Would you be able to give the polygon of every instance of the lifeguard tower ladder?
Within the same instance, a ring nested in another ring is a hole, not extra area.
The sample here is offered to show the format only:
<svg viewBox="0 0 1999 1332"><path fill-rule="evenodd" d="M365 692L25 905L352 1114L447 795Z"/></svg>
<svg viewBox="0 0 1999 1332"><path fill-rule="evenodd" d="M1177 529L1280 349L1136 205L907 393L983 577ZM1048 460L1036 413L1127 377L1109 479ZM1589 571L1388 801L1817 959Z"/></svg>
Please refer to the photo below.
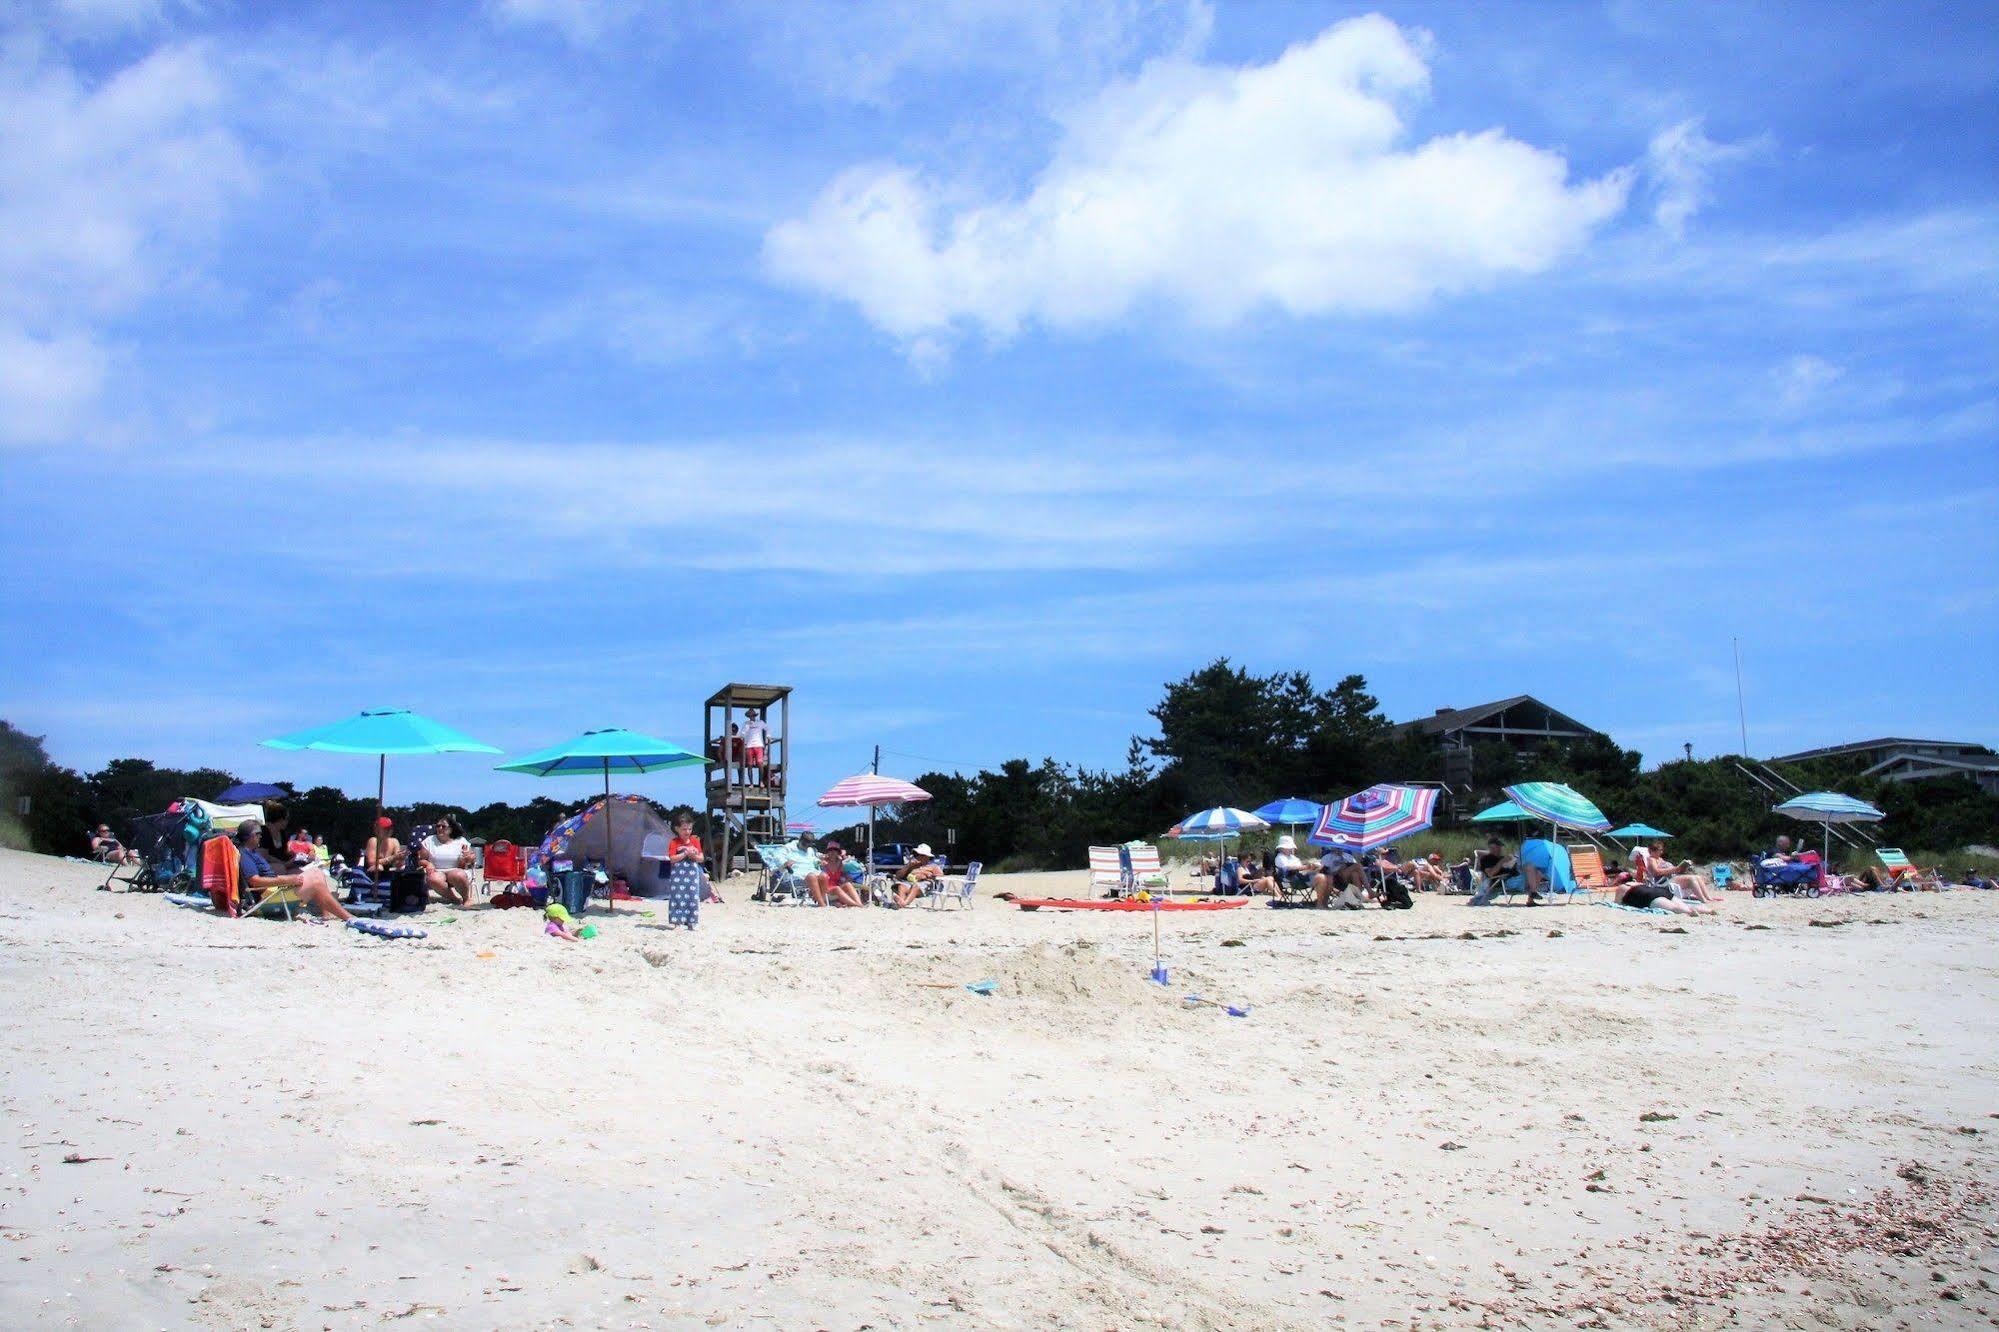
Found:
<svg viewBox="0 0 1999 1332"><path fill-rule="evenodd" d="M790 686L729 683L708 698L704 712L704 754L708 761L705 782L709 844L713 858L709 872L718 881L749 867L751 844L785 840ZM731 743L732 727L743 727L751 710L760 712L768 734L763 768L753 769L746 764L745 745Z"/></svg>

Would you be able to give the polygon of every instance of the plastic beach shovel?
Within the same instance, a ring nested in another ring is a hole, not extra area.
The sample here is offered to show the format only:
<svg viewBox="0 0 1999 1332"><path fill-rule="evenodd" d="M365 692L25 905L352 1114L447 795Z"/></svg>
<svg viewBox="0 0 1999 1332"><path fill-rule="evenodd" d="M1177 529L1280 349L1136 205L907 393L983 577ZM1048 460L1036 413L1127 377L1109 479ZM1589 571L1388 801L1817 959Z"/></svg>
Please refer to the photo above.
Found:
<svg viewBox="0 0 1999 1332"><path fill-rule="evenodd" d="M1228 1016L1240 1018L1247 1017L1251 1010L1249 1006L1238 1006L1222 1004L1216 1001L1207 1000L1198 995L1188 995L1184 997L1186 1003L1195 1005L1221 1008Z"/></svg>

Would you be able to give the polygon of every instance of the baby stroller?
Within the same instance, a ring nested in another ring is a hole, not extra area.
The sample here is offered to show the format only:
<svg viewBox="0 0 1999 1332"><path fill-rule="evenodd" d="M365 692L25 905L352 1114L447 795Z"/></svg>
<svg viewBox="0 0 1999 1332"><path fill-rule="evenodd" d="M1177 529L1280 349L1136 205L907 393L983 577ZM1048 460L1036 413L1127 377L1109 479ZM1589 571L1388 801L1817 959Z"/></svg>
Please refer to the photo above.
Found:
<svg viewBox="0 0 1999 1332"><path fill-rule="evenodd" d="M114 883L123 883L129 891L192 893L198 890L198 873L194 864L198 846L207 827L207 816L197 804L178 802L163 813L135 818L128 825L128 846L141 857L137 865L114 863L101 887L108 890Z"/></svg>

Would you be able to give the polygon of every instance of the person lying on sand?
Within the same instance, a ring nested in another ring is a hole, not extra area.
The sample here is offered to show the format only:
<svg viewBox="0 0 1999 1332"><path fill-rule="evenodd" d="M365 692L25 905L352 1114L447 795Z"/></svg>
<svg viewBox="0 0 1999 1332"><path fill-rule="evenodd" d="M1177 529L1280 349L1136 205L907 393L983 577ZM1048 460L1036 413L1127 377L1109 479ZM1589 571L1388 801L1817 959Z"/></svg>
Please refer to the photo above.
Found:
<svg viewBox="0 0 1999 1332"><path fill-rule="evenodd" d="M326 872L316 864L308 864L294 873L277 873L258 846L264 827L256 820L247 820L235 831L240 885L260 894L266 890L283 887L293 889L303 903L321 913L343 921L353 920L352 916L339 901Z"/></svg>
<svg viewBox="0 0 1999 1332"><path fill-rule="evenodd" d="M1620 899L1621 904L1628 907L1662 909L1676 914L1697 915L1716 914L1716 907L1695 901L1682 900L1674 896L1671 887L1664 884L1639 882L1628 888Z"/></svg>

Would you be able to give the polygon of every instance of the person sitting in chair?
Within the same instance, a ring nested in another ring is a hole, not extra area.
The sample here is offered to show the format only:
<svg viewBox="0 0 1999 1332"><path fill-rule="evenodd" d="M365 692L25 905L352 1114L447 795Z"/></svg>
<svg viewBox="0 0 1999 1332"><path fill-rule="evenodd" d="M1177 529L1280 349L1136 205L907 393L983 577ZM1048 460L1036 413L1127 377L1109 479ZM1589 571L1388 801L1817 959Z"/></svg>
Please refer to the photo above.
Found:
<svg viewBox="0 0 1999 1332"><path fill-rule="evenodd" d="M943 877L943 869L936 862L934 853L927 843L920 843L910 851L903 864L891 876L898 881L895 890L896 906L904 907L921 898L925 890L924 885Z"/></svg>
<svg viewBox="0 0 1999 1332"><path fill-rule="evenodd" d="M406 866L406 850L393 833L393 824L390 818L382 816L375 821L375 833L366 841L361 860L361 867L370 877L378 880Z"/></svg>
<svg viewBox="0 0 1999 1332"><path fill-rule="evenodd" d="M461 906L469 903L472 893L472 872L474 853L470 844L462 835L449 815L440 815L419 847L419 858L424 868L427 888L444 904Z"/></svg>
<svg viewBox="0 0 1999 1332"><path fill-rule="evenodd" d="M1345 851L1336 847L1328 847L1320 858L1320 871L1312 880L1316 905L1322 909L1330 905L1343 909L1358 910L1364 907L1365 872L1361 864Z"/></svg>
<svg viewBox="0 0 1999 1332"><path fill-rule="evenodd" d="M1799 857L1795 852L1792 839L1786 835L1781 835L1776 838L1774 849L1763 853L1757 857L1757 863L1766 868L1775 868L1798 861Z"/></svg>
<svg viewBox="0 0 1999 1332"><path fill-rule="evenodd" d="M235 837L240 888L255 901L255 896L273 888L288 888L296 892L301 902L321 913L343 921L353 920L352 916L339 901L326 873L315 864L308 864L294 873L278 873L259 847L265 830L257 820L245 820L238 828Z"/></svg>
<svg viewBox="0 0 1999 1332"><path fill-rule="evenodd" d="M1279 839L1273 863L1276 881L1280 887L1291 887L1296 885L1298 879L1306 874L1305 862L1298 855L1294 838L1289 834L1283 834Z"/></svg>
<svg viewBox="0 0 1999 1332"><path fill-rule="evenodd" d="M1475 892L1467 905L1487 906L1494 894L1503 888L1506 880L1517 868L1517 859L1505 852L1503 841L1496 836L1489 838L1485 851L1477 857Z"/></svg>
<svg viewBox="0 0 1999 1332"><path fill-rule="evenodd" d="M1713 905L1723 900L1694 873L1690 863L1675 865L1664 857L1663 844L1655 842L1649 848L1641 845L1633 849L1632 860L1640 881L1671 888L1681 898Z"/></svg>
<svg viewBox="0 0 1999 1332"><path fill-rule="evenodd" d="M107 864L130 865L138 864L141 858L138 852L123 846L106 824L100 823L90 836L89 843L92 858Z"/></svg>
<svg viewBox="0 0 1999 1332"><path fill-rule="evenodd" d="M1440 891L1450 880L1440 854L1433 852L1426 857L1417 857L1404 864L1414 887L1419 891Z"/></svg>
<svg viewBox="0 0 1999 1332"><path fill-rule="evenodd" d="M1244 896L1277 896L1278 878L1271 865L1261 860L1253 853L1244 853L1239 860L1239 889Z"/></svg>
<svg viewBox="0 0 1999 1332"><path fill-rule="evenodd" d="M811 899L819 906L861 907L864 903L857 888L849 883L845 870L846 858L840 842L834 840L826 843L813 868L804 874L804 884ZM811 835L807 834L800 838L801 849L811 854Z"/></svg>

